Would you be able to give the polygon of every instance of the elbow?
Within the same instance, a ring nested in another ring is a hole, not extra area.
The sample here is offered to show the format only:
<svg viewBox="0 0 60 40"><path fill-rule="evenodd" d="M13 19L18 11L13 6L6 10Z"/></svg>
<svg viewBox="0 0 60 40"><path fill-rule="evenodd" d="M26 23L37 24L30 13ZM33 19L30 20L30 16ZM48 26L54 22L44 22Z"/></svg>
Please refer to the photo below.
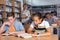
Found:
<svg viewBox="0 0 60 40"><path fill-rule="evenodd" d="M29 29L28 28L27 33L30 33Z"/></svg>
<svg viewBox="0 0 60 40"><path fill-rule="evenodd" d="M27 33L32 34L32 31L28 30L27 29Z"/></svg>
<svg viewBox="0 0 60 40"><path fill-rule="evenodd" d="M47 35L51 35L53 33L49 32L48 31Z"/></svg>
<svg viewBox="0 0 60 40"><path fill-rule="evenodd" d="M29 33L29 30L27 30L27 33Z"/></svg>
<svg viewBox="0 0 60 40"><path fill-rule="evenodd" d="M51 35L51 33L48 33L48 35Z"/></svg>

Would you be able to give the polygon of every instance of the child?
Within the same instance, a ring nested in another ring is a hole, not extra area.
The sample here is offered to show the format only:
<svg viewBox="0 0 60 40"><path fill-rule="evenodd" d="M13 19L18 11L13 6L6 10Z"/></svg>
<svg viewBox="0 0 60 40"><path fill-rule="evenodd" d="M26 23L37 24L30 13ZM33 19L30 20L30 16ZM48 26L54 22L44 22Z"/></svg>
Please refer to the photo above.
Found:
<svg viewBox="0 0 60 40"><path fill-rule="evenodd" d="M54 18L52 18L51 13L46 13L45 16L46 18L44 20L49 22L50 26L52 26L50 25L54 23Z"/></svg>
<svg viewBox="0 0 60 40"><path fill-rule="evenodd" d="M30 10L29 12L28 7L26 3L23 7L23 10L21 15L22 19L21 21L23 24L27 22L28 20L29 22L30 16Z"/></svg>
<svg viewBox="0 0 60 40"><path fill-rule="evenodd" d="M0 29L0 34L4 33L2 32L9 33L17 34L20 33L25 33L25 30L21 22L20 22L16 20L15 19L14 13L8 13L7 17L9 18L7 19L8 21L3 23L3 24Z"/></svg>
<svg viewBox="0 0 60 40"><path fill-rule="evenodd" d="M47 35L50 35L51 33L50 26L48 22L44 20L43 19L40 13L38 12L34 14L33 13L32 18L33 22L31 23L30 27L27 32L29 33L38 34L39 32L42 33L44 33L39 36ZM34 31L34 32L33 33L33 31Z"/></svg>

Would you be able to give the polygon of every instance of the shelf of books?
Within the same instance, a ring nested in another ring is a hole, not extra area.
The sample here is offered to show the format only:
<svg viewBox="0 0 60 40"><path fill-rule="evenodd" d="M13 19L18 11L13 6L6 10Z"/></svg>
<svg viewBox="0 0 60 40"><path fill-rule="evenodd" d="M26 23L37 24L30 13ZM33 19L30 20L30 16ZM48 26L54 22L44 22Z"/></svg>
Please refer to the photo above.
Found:
<svg viewBox="0 0 60 40"><path fill-rule="evenodd" d="M3 22L7 21L7 15L9 12L13 12L16 18L16 19L20 21L21 19L20 20L21 16L20 18L21 10L21 2L18 0L0 0L0 27L3 23Z"/></svg>

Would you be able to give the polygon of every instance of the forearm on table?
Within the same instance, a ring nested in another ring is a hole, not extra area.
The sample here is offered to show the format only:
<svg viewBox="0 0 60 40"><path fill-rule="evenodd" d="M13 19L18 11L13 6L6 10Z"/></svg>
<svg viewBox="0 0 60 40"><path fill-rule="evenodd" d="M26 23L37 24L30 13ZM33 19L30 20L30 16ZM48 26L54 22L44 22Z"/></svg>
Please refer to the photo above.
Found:
<svg viewBox="0 0 60 40"><path fill-rule="evenodd" d="M21 31L9 32L8 33L18 34L25 33L24 29L23 31L22 29Z"/></svg>
<svg viewBox="0 0 60 40"><path fill-rule="evenodd" d="M41 36L48 36L52 34L47 32L40 35Z"/></svg>
<svg viewBox="0 0 60 40"><path fill-rule="evenodd" d="M48 30L44 33L39 36L44 36L51 35L51 27L50 27L45 30Z"/></svg>

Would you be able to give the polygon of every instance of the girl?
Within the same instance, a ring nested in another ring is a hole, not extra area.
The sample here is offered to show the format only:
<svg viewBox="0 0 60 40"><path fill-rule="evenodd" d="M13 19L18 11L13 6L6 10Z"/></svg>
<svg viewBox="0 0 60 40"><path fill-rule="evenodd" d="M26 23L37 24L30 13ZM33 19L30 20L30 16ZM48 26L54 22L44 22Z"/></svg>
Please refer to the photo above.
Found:
<svg viewBox="0 0 60 40"><path fill-rule="evenodd" d="M38 12L34 14L33 13L32 18L33 22L31 24L27 32L30 33L36 34L41 33L43 33L39 36L50 35L51 33L50 26L48 22L44 20L43 19L40 13Z"/></svg>

